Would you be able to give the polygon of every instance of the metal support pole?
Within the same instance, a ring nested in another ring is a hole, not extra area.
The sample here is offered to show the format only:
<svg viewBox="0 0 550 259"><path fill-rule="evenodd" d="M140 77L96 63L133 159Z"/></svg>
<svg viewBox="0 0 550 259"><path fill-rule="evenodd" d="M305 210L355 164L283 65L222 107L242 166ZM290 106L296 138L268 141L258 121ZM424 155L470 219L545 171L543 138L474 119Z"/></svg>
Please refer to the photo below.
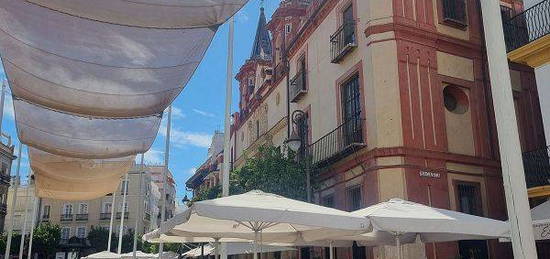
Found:
<svg viewBox="0 0 550 259"><path fill-rule="evenodd" d="M9 258L13 233L14 223L14 215L17 197L17 193L18 189L20 173L21 157L22 147L22 143L20 142L18 146L18 155L17 159L18 159L16 170L16 175L14 179L13 192L13 196L11 206L10 217L10 223L9 227L8 232L6 247L4 258Z"/></svg>
<svg viewBox="0 0 550 259"><path fill-rule="evenodd" d="M486 45L491 88L498 136L503 180L508 214L511 227L511 238L514 258L532 259L537 257L527 192L518 131L509 69L500 10L500 0L482 0L481 6Z"/></svg>
<svg viewBox="0 0 550 259"><path fill-rule="evenodd" d="M126 206L128 189L128 177L129 173L126 173L124 183L121 188L123 192L123 200L121 208L121 219L119 229L118 246L117 253L121 255L123 231L125 215L126 213Z"/></svg>
<svg viewBox="0 0 550 259"><path fill-rule="evenodd" d="M17 258L23 258L24 245L25 237L27 229L27 220L29 212L29 207L30 203L29 198L29 183L28 184L27 182L26 192L25 190L26 196L26 201L24 213L23 229L22 230L20 244L19 253L19 257ZM30 183L30 174L28 178L28 180Z"/></svg>
<svg viewBox="0 0 550 259"><path fill-rule="evenodd" d="M2 124L4 111L5 97L5 89L8 81L4 80L3 79L1 91L0 104L0 134L2 131Z"/></svg>
<svg viewBox="0 0 550 259"><path fill-rule="evenodd" d="M116 190L112 195L111 214L109 229L108 244L108 246L107 251L111 251L112 236L113 230L113 223L115 218L116 210Z"/></svg>
<svg viewBox="0 0 550 259"><path fill-rule="evenodd" d="M233 16L228 21L229 25L228 46L228 54L226 72L226 89L225 112L224 135L224 142L222 180L222 196L229 196L229 181L231 153L230 150L230 124L232 93L233 67L234 49L234 27L235 25ZM226 243L221 243L221 259L227 259L227 254Z"/></svg>
<svg viewBox="0 0 550 259"><path fill-rule="evenodd" d="M28 250L27 259L31 259L32 255L32 249L33 241L34 229L36 224L36 220L38 216L37 213L38 212L39 198L34 195L33 200L34 205L33 203L32 221L30 233Z"/></svg>
<svg viewBox="0 0 550 259"><path fill-rule="evenodd" d="M134 232L133 247L133 258L136 259L137 257L137 236L138 222L143 219L143 214L141 206L143 202L142 197L142 188L143 182L142 178L144 169L144 155L142 152L140 160L139 182L139 190L137 200L137 212L136 216Z"/></svg>
<svg viewBox="0 0 550 259"><path fill-rule="evenodd" d="M163 184L161 202L161 208L162 206L161 215L161 221L159 227L163 224L166 218L166 202L167 178L168 169L169 161L170 139L171 121L172 108L171 104L168 108L167 124L166 135L165 149L164 164L164 169L162 174ZM164 243L161 241L159 245L159 258L163 258L163 253Z"/></svg>

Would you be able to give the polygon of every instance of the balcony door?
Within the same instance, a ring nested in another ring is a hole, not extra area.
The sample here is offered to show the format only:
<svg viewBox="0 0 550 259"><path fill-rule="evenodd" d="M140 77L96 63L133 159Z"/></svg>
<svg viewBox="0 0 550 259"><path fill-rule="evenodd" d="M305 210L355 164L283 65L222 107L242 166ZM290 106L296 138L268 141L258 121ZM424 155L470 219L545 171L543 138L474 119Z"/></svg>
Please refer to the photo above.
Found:
<svg viewBox="0 0 550 259"><path fill-rule="evenodd" d="M355 31L354 20L353 9L353 5L349 5L342 13L342 17L344 38L344 46L355 43Z"/></svg>
<svg viewBox="0 0 550 259"><path fill-rule="evenodd" d="M344 146L348 146L354 143L362 143L363 141L362 137L361 110L361 99L359 79L359 75L357 74L345 81L341 88L342 116L342 123L343 121L341 132Z"/></svg>
<svg viewBox="0 0 550 259"><path fill-rule="evenodd" d="M63 214L66 215L72 215L73 213L73 208L72 204L65 204L63 208Z"/></svg>

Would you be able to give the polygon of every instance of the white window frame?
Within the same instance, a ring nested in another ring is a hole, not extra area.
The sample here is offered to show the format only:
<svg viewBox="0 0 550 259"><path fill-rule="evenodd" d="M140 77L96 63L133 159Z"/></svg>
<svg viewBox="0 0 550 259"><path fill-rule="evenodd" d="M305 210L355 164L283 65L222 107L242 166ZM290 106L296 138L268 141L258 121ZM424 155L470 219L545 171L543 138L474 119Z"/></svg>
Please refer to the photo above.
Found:
<svg viewBox="0 0 550 259"><path fill-rule="evenodd" d="M111 213L113 209L112 202L104 202L102 206L102 213ZM109 206L109 210L107 210L107 206Z"/></svg>
<svg viewBox="0 0 550 259"><path fill-rule="evenodd" d="M41 212L42 218L47 218L44 216L46 216L46 214L48 219L50 216L51 206L49 205L43 205L42 210L42 214ZM46 212L46 210L47 211L47 215ZM47 210L46 209L47 207Z"/></svg>
<svg viewBox="0 0 550 259"><path fill-rule="evenodd" d="M71 236L71 227L62 227L61 230L61 239L67 239L68 240ZM64 236L65 230L67 230L67 234L66 238Z"/></svg>
<svg viewBox="0 0 550 259"><path fill-rule="evenodd" d="M86 238L87 231L87 227L85 226L79 226L78 228L77 226L76 233L76 237L81 238ZM80 231L83 230L83 234L81 235Z"/></svg>
<svg viewBox="0 0 550 259"><path fill-rule="evenodd" d="M292 24L290 23L288 23L284 25L284 30L286 34L288 34L292 32Z"/></svg>
<svg viewBox="0 0 550 259"><path fill-rule="evenodd" d="M62 208L62 214L65 215L72 215L73 213L73 204L69 203L65 203ZM68 208L70 209L67 209Z"/></svg>
<svg viewBox="0 0 550 259"><path fill-rule="evenodd" d="M88 214L88 209L89 211L88 204L89 203L79 203L78 209L78 213L81 214ZM83 209L84 208L86 209Z"/></svg>

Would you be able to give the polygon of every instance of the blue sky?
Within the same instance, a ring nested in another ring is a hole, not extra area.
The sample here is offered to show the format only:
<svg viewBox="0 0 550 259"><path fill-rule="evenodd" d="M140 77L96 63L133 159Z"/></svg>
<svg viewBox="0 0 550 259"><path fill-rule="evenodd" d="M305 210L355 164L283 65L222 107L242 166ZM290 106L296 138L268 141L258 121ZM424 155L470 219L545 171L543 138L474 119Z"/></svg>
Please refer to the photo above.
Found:
<svg viewBox="0 0 550 259"><path fill-rule="evenodd" d="M184 183L192 174L194 170L204 162L213 132L217 130L223 131L225 99L225 79L227 49L228 27L225 23L219 29L203 60L188 84L173 104L172 126L170 160L169 166L176 179L178 195L182 197L186 192ZM235 74L240 67L250 55L259 16L260 0L252 0L237 13L235 31L235 57L233 70ZM165 131L161 129L151 149L146 154L146 162L153 164L162 164L164 157L164 139ZM7 97L5 105L2 131L7 133L17 139L15 128L11 98ZM266 16L269 18L279 4L279 0L265 0ZM234 79L232 111L238 110L238 84ZM24 175L28 175L29 167L25 148L20 171ZM0 80L5 79L4 69L0 66ZM12 172L15 172L16 161L14 161ZM17 146L18 140L15 140Z"/></svg>

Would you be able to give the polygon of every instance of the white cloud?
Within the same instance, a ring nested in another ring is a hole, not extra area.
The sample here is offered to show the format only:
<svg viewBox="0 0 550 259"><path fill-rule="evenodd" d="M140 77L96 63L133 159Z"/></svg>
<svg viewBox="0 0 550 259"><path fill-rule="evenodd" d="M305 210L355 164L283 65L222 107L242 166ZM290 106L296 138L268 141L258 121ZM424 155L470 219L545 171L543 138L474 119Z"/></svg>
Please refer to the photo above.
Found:
<svg viewBox="0 0 550 259"><path fill-rule="evenodd" d="M195 167L193 167L188 169L184 172L188 175L192 175L195 174L197 168Z"/></svg>
<svg viewBox="0 0 550 259"><path fill-rule="evenodd" d="M171 133L171 143L176 146L179 147L190 145L203 148L207 148L210 146L212 138L212 134L196 132L189 132L180 130L172 126ZM162 123L159 130L161 135L165 137L166 135L166 124Z"/></svg>
<svg viewBox="0 0 550 259"><path fill-rule="evenodd" d="M144 153L144 160L146 164L150 164L159 165L163 163L163 153L165 153L154 149L151 149ZM136 156L136 163L140 163L140 155Z"/></svg>
<svg viewBox="0 0 550 259"><path fill-rule="evenodd" d="M175 106L172 106L172 118L178 118L182 119L186 117L186 116L181 109ZM167 107L165 111L167 114L168 109Z"/></svg>
<svg viewBox="0 0 550 259"><path fill-rule="evenodd" d="M191 109L196 113L206 117L210 117L212 118L216 116L212 113L211 113L197 109Z"/></svg>
<svg viewBox="0 0 550 259"><path fill-rule="evenodd" d="M4 116L5 114L8 118L13 119L15 119L13 102L11 94L9 91L6 91L4 105Z"/></svg>
<svg viewBox="0 0 550 259"><path fill-rule="evenodd" d="M249 18L248 14L244 11L239 11L236 16L237 21L240 23L244 23L248 21L249 19Z"/></svg>

